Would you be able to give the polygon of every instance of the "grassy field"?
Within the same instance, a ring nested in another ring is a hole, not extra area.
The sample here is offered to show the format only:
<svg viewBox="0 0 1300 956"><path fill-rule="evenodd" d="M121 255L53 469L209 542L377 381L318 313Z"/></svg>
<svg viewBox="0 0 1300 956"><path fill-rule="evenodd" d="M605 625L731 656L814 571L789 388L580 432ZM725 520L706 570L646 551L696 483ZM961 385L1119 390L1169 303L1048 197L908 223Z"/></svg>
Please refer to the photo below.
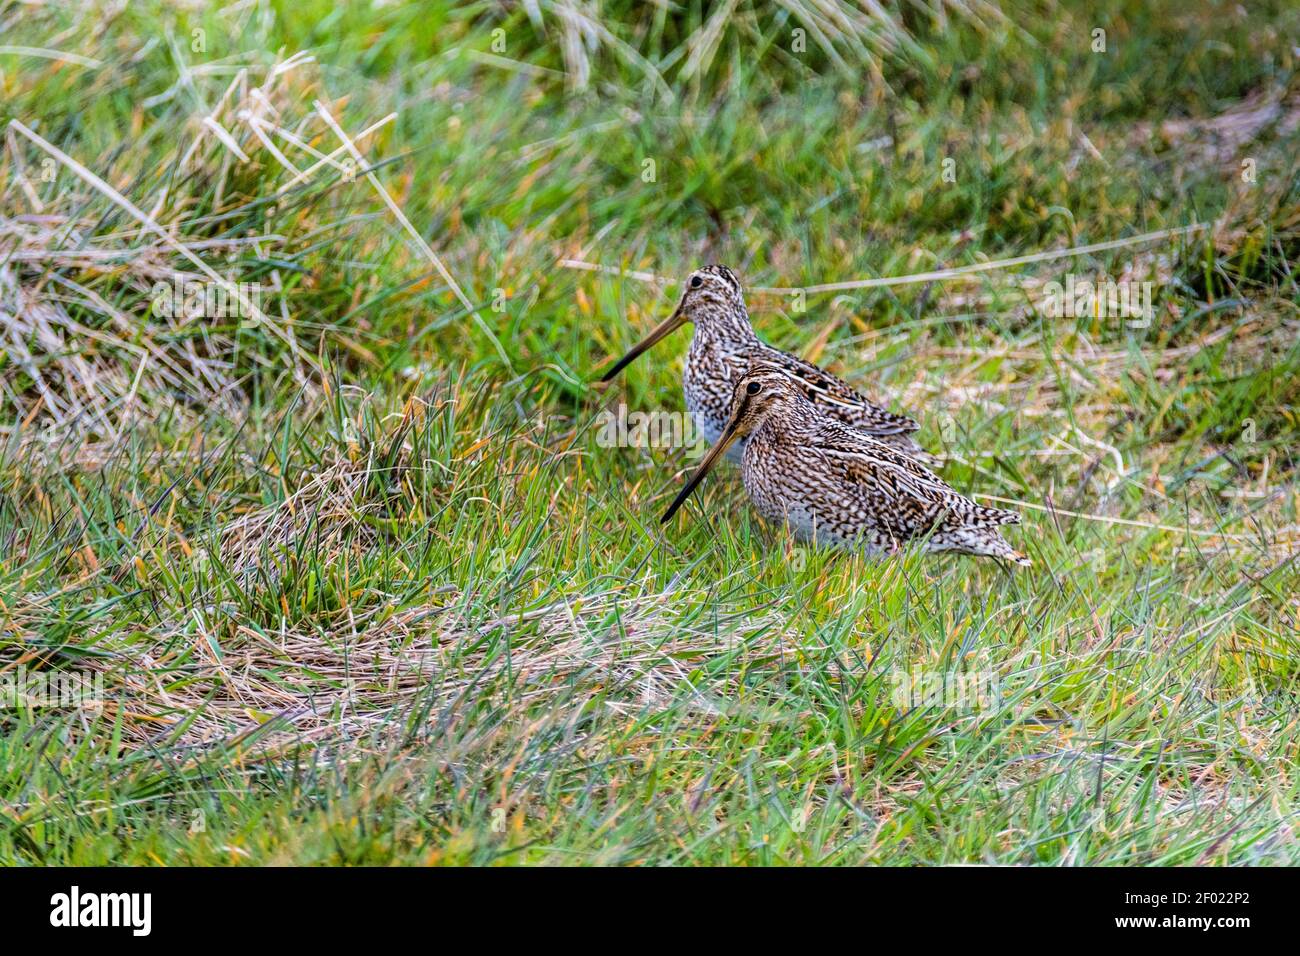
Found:
<svg viewBox="0 0 1300 956"><path fill-rule="evenodd" d="M24 864L814 864L818 863L1281 864L1300 862L1300 589L1297 467L1300 463L1300 8L1288 3L1061 4L1045 0L885 5L889 20L843 0L666 4L492 3L0 3L0 692L0 862ZM916 417L947 481L981 501L1022 511L1009 537L1033 567L913 553L881 562L805 547L749 510L735 468L720 468L670 526L657 521L695 459L686 447L607 447L600 425L610 411L680 413L685 331L661 344L604 391L587 384L673 307L681 277L714 260L737 270L759 332ZM1152 284L1151 316L1048 315L1050 285L1107 276ZM817 286L951 270L951 277L819 291ZM46 691L62 678L86 681L75 707Z"/></svg>

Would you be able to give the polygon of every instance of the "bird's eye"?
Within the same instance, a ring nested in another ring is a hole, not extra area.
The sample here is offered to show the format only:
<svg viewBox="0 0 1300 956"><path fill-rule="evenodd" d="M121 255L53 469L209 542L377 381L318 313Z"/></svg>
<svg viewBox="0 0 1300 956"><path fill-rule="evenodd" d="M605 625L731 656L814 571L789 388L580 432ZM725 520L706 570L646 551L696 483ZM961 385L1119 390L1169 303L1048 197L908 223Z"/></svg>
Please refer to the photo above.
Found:
<svg viewBox="0 0 1300 956"><path fill-rule="evenodd" d="M694 289L700 288L703 284L703 279L697 275L690 278L690 287Z"/></svg>
<svg viewBox="0 0 1300 956"><path fill-rule="evenodd" d="M746 391L748 395L757 395L761 387L758 382L751 382L747 384Z"/></svg>

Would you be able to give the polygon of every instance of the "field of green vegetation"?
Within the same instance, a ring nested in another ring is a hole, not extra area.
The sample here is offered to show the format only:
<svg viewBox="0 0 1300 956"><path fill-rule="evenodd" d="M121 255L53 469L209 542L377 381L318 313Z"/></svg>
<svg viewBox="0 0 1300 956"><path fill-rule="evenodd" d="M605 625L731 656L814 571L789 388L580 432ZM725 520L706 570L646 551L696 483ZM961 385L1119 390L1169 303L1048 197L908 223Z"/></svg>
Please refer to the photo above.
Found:
<svg viewBox="0 0 1300 956"><path fill-rule="evenodd" d="M0 862L24 864L1284 864L1300 862L1300 496L1300 8L1293 3L788 0L420 3L296 1L0 3ZM682 277L712 261L737 271L759 333L916 418L945 478L964 493L1023 514L1008 536L1034 566L911 553L883 562L804 546L750 510L735 468L719 468L670 525L658 523L696 458L679 441L610 447L600 428L620 407L680 421L686 332L675 333L603 390L589 383L674 307ZM1150 313L1044 308L1052 288L1107 278L1151 286Z"/></svg>

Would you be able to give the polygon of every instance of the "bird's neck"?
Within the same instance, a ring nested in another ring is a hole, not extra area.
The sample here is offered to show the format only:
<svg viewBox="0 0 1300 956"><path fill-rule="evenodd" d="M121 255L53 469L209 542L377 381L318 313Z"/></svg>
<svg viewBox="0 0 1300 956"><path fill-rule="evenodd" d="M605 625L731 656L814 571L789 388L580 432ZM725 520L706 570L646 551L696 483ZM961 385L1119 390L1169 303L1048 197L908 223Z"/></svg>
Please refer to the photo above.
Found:
<svg viewBox="0 0 1300 956"><path fill-rule="evenodd" d="M710 305L700 309L692 318L695 325L695 336L703 341L724 345L742 346L749 345L757 341L757 337L750 323L748 314L743 306L714 306Z"/></svg>
<svg viewBox="0 0 1300 956"><path fill-rule="evenodd" d="M777 443L792 443L802 445L806 439L816 431L818 413L811 404L799 396L791 395L770 407L763 419L753 430L752 434L757 435L761 432L765 441Z"/></svg>

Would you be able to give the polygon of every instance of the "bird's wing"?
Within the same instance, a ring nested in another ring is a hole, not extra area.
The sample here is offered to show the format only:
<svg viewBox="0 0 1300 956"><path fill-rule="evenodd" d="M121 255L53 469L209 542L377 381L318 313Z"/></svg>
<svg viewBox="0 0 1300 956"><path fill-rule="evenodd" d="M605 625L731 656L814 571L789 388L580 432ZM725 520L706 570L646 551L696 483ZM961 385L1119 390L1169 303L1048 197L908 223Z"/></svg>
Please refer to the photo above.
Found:
<svg viewBox="0 0 1300 956"><path fill-rule="evenodd" d="M850 483L899 499L911 498L919 505L951 506L953 498L962 497L938 476L913 459L874 439L836 421L822 419L813 433L810 444Z"/></svg>
<svg viewBox="0 0 1300 956"><path fill-rule="evenodd" d="M887 445L838 422L823 418L805 441L818 451L840 478L878 500L883 496L897 513L893 520L899 527L908 526L913 534L938 521L950 526L983 527L1021 523L1017 512L980 505L957 491L919 462Z"/></svg>
<svg viewBox="0 0 1300 956"><path fill-rule="evenodd" d="M779 365L800 382L809 400L822 409L874 434L909 434L919 429L919 424L909 417L891 412L877 405L865 396L835 376L819 367L761 342L763 360Z"/></svg>

